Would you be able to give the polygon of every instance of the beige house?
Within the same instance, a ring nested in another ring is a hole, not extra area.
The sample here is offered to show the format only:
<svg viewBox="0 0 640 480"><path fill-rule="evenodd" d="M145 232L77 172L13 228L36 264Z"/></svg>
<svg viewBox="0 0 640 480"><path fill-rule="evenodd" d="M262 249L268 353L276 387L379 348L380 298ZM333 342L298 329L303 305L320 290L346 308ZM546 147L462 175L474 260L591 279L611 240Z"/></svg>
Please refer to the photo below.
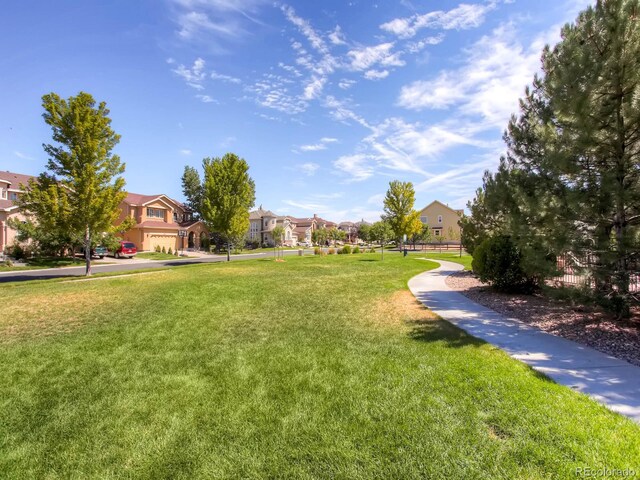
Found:
<svg viewBox="0 0 640 480"><path fill-rule="evenodd" d="M261 205L258 209L249 213L250 226L247 238L251 241L257 241L262 245L274 246L273 230L278 226L284 227L284 235L283 244L287 246L293 246L297 245L297 237L295 231L296 227L293 217L285 216L279 216L269 210L264 210Z"/></svg>
<svg viewBox="0 0 640 480"><path fill-rule="evenodd" d="M448 243L452 243L459 244L460 230L458 223L463 214L463 209L458 210L453 209L439 201L435 200L420 211L420 219L422 223L430 226L432 230L432 236L434 241L444 237ZM453 239L449 236L452 231L455 238Z"/></svg>
<svg viewBox="0 0 640 480"><path fill-rule="evenodd" d="M15 202L22 193L21 185L27 186L29 180L36 177L5 171L0 173L0 253L4 252L6 248L14 243L16 231L8 226L8 219L16 219L23 222L26 218L19 210Z"/></svg>
<svg viewBox="0 0 640 480"><path fill-rule="evenodd" d="M129 193L121 205L121 214L119 223L127 217L135 218L136 226L123 234L123 239L134 243L139 251L154 251L157 247L174 250L189 249L200 249L204 243L208 241L209 233L202 221L194 220L190 211L181 203L165 195L146 195ZM181 230L184 236L180 236Z"/></svg>

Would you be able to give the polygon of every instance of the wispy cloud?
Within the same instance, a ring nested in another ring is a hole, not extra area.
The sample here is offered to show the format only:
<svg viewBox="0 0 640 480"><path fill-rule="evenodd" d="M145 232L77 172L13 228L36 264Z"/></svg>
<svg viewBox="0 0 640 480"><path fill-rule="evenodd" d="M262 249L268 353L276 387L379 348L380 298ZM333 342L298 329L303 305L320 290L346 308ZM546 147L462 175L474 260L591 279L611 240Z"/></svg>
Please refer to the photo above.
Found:
<svg viewBox="0 0 640 480"><path fill-rule="evenodd" d="M197 98L204 103L220 103L209 95L204 95L198 94L200 95L196 95L196 99Z"/></svg>
<svg viewBox="0 0 640 480"><path fill-rule="evenodd" d="M185 156L190 156L192 154L192 150L188 149L182 149L178 152L182 155Z"/></svg>
<svg viewBox="0 0 640 480"><path fill-rule="evenodd" d="M220 80L224 82L231 83L239 84L243 82L238 78L231 76L223 74L221 74L215 71L210 72L210 78L214 80Z"/></svg>
<svg viewBox="0 0 640 480"><path fill-rule="evenodd" d="M328 145L328 144L337 142L338 140L336 138L326 137L322 137L318 143L302 145L293 150L295 153L298 150L304 152L308 152L326 150Z"/></svg>
<svg viewBox="0 0 640 480"><path fill-rule="evenodd" d="M397 18L381 25L380 29L404 39L413 37L417 34L419 30L426 28L448 30L464 30L480 26L484 21L486 14L495 8L497 4L496 0L483 3L475 4L461 4L451 10L445 11L441 10L429 12L424 14L416 14L409 17Z"/></svg>
<svg viewBox="0 0 640 480"><path fill-rule="evenodd" d="M190 68L180 63L177 68L171 70L184 80L187 85L197 90L203 90L204 88L203 83L206 78L206 73L204 72L205 66L205 62L202 58L198 57Z"/></svg>
<svg viewBox="0 0 640 480"><path fill-rule="evenodd" d="M19 158L25 160L34 160L34 158L28 155L16 150L15 152L14 150L14 155Z"/></svg>
<svg viewBox="0 0 640 480"><path fill-rule="evenodd" d="M318 164L310 162L306 162L308 163L303 163L296 166L296 169L300 171L307 176L311 176L315 175L315 174L320 167Z"/></svg>

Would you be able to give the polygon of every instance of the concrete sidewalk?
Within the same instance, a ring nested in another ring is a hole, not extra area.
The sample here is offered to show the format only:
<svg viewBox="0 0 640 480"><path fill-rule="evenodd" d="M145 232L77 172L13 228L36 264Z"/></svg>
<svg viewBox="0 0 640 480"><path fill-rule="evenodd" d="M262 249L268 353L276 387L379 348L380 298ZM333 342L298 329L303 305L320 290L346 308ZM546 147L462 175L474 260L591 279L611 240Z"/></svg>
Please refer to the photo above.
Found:
<svg viewBox="0 0 640 480"><path fill-rule="evenodd" d="M417 275L409 281L409 288L416 298L435 313L471 334L502 349L514 358L524 362L561 384L568 386L575 390L589 395L613 410L629 417L640 423L640 368L629 363L566 339L552 335L509 318L476 303L459 293L450 289L445 282L446 276L463 269L461 265L445 261L437 261L442 267Z"/></svg>

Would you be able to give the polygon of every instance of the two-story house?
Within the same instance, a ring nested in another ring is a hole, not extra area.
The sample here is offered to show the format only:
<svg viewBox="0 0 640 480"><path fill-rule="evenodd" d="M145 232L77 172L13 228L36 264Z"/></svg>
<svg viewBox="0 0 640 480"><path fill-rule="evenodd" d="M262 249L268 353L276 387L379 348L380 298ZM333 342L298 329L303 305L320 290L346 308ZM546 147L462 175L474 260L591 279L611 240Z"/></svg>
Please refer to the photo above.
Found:
<svg viewBox="0 0 640 480"><path fill-rule="evenodd" d="M458 223L464 213L462 209L457 210L452 208L437 200L435 200L420 211L420 219L422 223L430 226L432 231L432 239L437 240L443 238L450 243L459 244L459 239L460 227ZM453 232L456 238L450 238L450 232Z"/></svg>
<svg viewBox="0 0 640 480"><path fill-rule="evenodd" d="M0 252L4 252L6 248L14 243L16 232L8 224L8 220L13 218L22 221L26 219L24 215L19 209L15 202L22 193L22 189L21 185L27 186L29 180L36 177L5 171L0 173Z"/></svg>
<svg viewBox="0 0 640 480"><path fill-rule="evenodd" d="M297 236L295 233L296 226L294 217L284 216L279 216L269 210L264 210L261 205L258 209L249 213L250 228L247 234L247 238L252 241L258 240L261 245L274 245L273 230L278 226L283 227L284 231L283 244L289 246L295 246L297 243Z"/></svg>
<svg viewBox="0 0 640 480"><path fill-rule="evenodd" d="M194 220L191 212L181 203L163 194L157 195L146 195L129 193L121 205L121 214L119 222L123 221L126 217L133 217L137 225L123 234L124 239L133 242L140 251L153 251L158 247L172 250L189 248L198 250L209 237L209 233L202 221ZM184 236L180 236L180 231L184 232Z"/></svg>

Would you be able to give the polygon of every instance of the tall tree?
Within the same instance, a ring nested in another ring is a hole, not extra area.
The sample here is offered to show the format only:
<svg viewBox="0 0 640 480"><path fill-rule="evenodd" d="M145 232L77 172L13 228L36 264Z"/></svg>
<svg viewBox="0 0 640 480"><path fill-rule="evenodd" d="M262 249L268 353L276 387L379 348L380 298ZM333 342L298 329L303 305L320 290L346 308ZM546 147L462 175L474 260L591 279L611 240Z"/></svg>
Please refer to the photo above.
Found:
<svg viewBox="0 0 640 480"><path fill-rule="evenodd" d="M68 226L73 236L81 236L85 250L86 276L91 274L91 247L95 237L112 229L120 213L120 204L126 195L124 190L125 180L121 177L126 167L112 151L121 138L111 129L111 121L105 101L97 104L90 94L81 92L76 96L66 100L53 93L43 95L44 120L52 128L55 145L43 144L44 149L49 157L47 168L50 173L40 177L32 193L27 192L25 203L30 203L32 209L36 210L35 201L40 195L49 195L50 212L58 211L59 217L55 221Z"/></svg>
<svg viewBox="0 0 640 480"><path fill-rule="evenodd" d="M546 46L542 58L542 76L536 77L521 102L519 115L512 118L505 135L508 151L496 173L486 175L482 195L476 197L472 210L473 221L462 220L465 247L471 236L476 236L475 242L487 234L478 227L483 225L492 230L491 235L508 235L518 249L526 272L542 278L552 272L550 259L563 249L578 253L588 249L597 259L591 266L598 296L612 301L621 314L629 314L629 272L640 259L640 100L640 7L637 0L600 0L580 14L575 22L562 28L562 41L552 48Z"/></svg>
<svg viewBox="0 0 640 480"><path fill-rule="evenodd" d="M276 252L278 247L282 245L285 233L285 228L281 225L277 225L277 226L273 228L272 232L271 232L273 237L274 243L274 256L276 256Z"/></svg>
<svg viewBox="0 0 640 480"><path fill-rule="evenodd" d="M358 238L362 241L368 243L370 240L371 225L367 223L360 223L357 234Z"/></svg>
<svg viewBox="0 0 640 480"><path fill-rule="evenodd" d="M183 194L186 199L186 206L193 212L195 217L198 219L202 218L202 213L203 187L199 174L196 168L189 166L185 166L181 181L182 181L182 188Z"/></svg>
<svg viewBox="0 0 640 480"><path fill-rule="evenodd" d="M255 204L255 183L248 174L249 166L245 160L232 153L227 153L221 158L207 158L203 159L204 179L202 210L203 218L209 229L218 233L223 237L227 245L227 260L230 261L230 253L231 243L244 238L249 228L249 211Z"/></svg>
<svg viewBox="0 0 640 480"><path fill-rule="evenodd" d="M415 191L412 182L401 182L396 180L389 183L389 187L384 200L384 219L392 230L398 242L403 242L405 235L409 236L414 228L416 219L419 221L419 213L413 209L415 201Z"/></svg>

